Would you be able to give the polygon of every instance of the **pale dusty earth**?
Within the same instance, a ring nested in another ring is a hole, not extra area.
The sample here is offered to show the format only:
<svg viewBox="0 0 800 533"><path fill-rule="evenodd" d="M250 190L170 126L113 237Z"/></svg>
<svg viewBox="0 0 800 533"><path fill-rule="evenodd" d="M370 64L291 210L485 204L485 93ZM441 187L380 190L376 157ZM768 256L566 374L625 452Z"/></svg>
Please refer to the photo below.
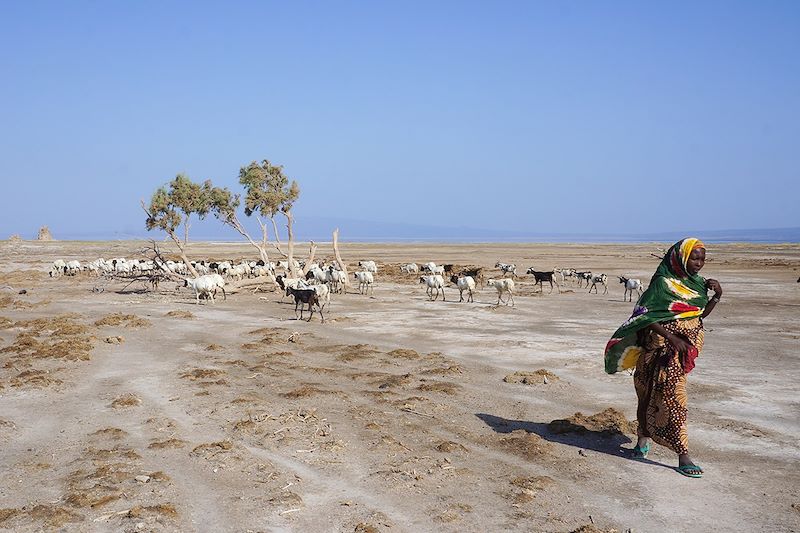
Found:
<svg viewBox="0 0 800 533"><path fill-rule="evenodd" d="M601 355L607 339L632 311L615 276L625 274L649 280L667 243L634 245L526 244L342 244L342 256L353 266L359 259L376 259L380 269L373 295L335 295L323 323L295 321L294 306L267 285L264 292L241 291L213 304L196 305L192 294L169 281L156 290L83 275L50 279L45 272L53 260L133 257L142 242L1 242L0 250L0 529L19 531L335 531L353 532L483 531L800 531L800 282L800 245L710 245L704 275L721 281L725 296L707 321L706 347L689 379L689 437L693 456L706 472L701 480L678 475L674 453L657 445L646 462L631 460L636 400L630 374L605 375ZM515 307L497 306L494 289L482 288L473 303L459 303L457 289L447 288L447 301L429 301L417 277L398 274L400 263L430 261L492 267L497 260L542 270L562 265L611 275L608 294L591 294L568 283L563 292L536 294L528 275L519 279ZM203 243L189 246L191 259L256 258L255 249L241 244ZM517 372L531 372L527 380L503 379ZM317 257L331 257L330 246L321 245Z"/></svg>

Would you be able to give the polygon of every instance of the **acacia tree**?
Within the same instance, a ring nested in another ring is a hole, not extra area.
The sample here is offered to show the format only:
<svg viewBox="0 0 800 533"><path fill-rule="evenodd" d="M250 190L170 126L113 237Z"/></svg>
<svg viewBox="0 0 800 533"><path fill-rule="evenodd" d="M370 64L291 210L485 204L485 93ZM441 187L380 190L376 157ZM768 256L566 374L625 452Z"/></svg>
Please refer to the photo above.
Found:
<svg viewBox="0 0 800 533"><path fill-rule="evenodd" d="M183 213L184 237L184 246L188 244L190 220L192 214L197 214L201 220L208 214L210 207L207 192L200 184L192 182L184 173L179 173L174 180L169 183L169 195L171 203Z"/></svg>
<svg viewBox="0 0 800 533"><path fill-rule="evenodd" d="M266 219L270 219L275 231L275 248L288 260L290 272L295 275L293 264L293 219L291 211L294 202L298 199L300 192L297 182L288 178L283 172L283 166L273 165L266 159L260 163L253 161L249 165L240 168L239 183L245 188L244 207L245 215L249 217L255 215L262 232L261 243L256 242L242 225L236 212L240 204L240 196L233 194L226 188L208 187L212 210L218 219L238 232L259 250L262 260L268 262L267 248L269 241ZM288 236L288 253L283 253L275 220L279 212L286 216ZM312 242L312 258L314 248Z"/></svg>
<svg viewBox="0 0 800 533"><path fill-rule="evenodd" d="M161 187L156 190L151 199L149 206L145 205L144 200L141 201L141 206L147 215L146 224L147 230L160 229L166 232L177 246L181 257L187 267L194 277L198 277L198 274L186 256L184 245L177 236L176 231L181 223L182 219L166 187ZM164 268L159 264L162 269Z"/></svg>

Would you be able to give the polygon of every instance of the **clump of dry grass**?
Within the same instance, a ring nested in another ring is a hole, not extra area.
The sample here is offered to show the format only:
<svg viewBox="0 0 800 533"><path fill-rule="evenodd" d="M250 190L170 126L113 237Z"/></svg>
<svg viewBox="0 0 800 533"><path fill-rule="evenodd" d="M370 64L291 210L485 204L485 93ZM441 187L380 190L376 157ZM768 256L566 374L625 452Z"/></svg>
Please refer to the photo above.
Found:
<svg viewBox="0 0 800 533"><path fill-rule="evenodd" d="M85 361L91 358L90 353L93 348L94 337L89 335L89 329L82 324L75 322L75 315L62 315L54 317L49 317L15 322L13 326L24 330L17 335L14 342L0 350L0 353L13 353L16 360L32 358L53 358L77 361Z"/></svg>
<svg viewBox="0 0 800 533"><path fill-rule="evenodd" d="M85 455L88 459L99 460L119 460L123 459L134 460L142 458L133 449L118 446L110 449L100 449L92 447L87 448Z"/></svg>
<svg viewBox="0 0 800 533"><path fill-rule="evenodd" d="M6 295L0 295L0 308L4 308L11 307L16 301L13 297Z"/></svg>
<svg viewBox="0 0 800 533"><path fill-rule="evenodd" d="M508 451L527 459L535 459L549 453L552 448L551 444L538 435L520 429L513 431L500 439L500 445Z"/></svg>
<svg viewBox="0 0 800 533"><path fill-rule="evenodd" d="M588 417L579 412L566 419L558 419L554 420L548 424L548 430L556 434L571 433L585 433L590 432L599 434L604 437L609 437L617 435L636 434L637 428L637 423L628 421L622 413L613 408L609 408L601 412Z"/></svg>
<svg viewBox="0 0 800 533"><path fill-rule="evenodd" d="M165 316L173 318L180 318L189 319L196 318L194 314L188 311L182 310L175 310L168 312Z"/></svg>
<svg viewBox="0 0 800 533"><path fill-rule="evenodd" d="M10 383L12 387L20 387L27 386L41 388L62 384L64 382L59 379L49 376L47 371L33 369L35 370L26 370L20 373L11 379Z"/></svg>
<svg viewBox="0 0 800 533"><path fill-rule="evenodd" d="M0 526L6 521L21 513L20 509L10 508L2 508L0 511Z"/></svg>
<svg viewBox="0 0 800 533"><path fill-rule="evenodd" d="M418 359L421 357L419 353L414 350L410 349L397 349L390 351L387 355L393 358L399 358L413 360Z"/></svg>
<svg viewBox="0 0 800 533"><path fill-rule="evenodd" d="M419 390L429 392L440 392L445 394L452 395L456 394L460 387L456 384L451 383L447 382L424 382L416 388Z"/></svg>
<svg viewBox="0 0 800 533"><path fill-rule="evenodd" d="M381 352L376 347L368 344L356 344L354 345L350 345L337 347L340 353L337 357L338 360L344 362L349 362L357 360L370 358Z"/></svg>
<svg viewBox="0 0 800 533"><path fill-rule="evenodd" d="M164 503L150 506L135 506L128 511L127 516L131 518L142 518L148 515L155 515L173 518L178 516L177 510L174 504L170 503Z"/></svg>
<svg viewBox="0 0 800 533"><path fill-rule="evenodd" d="M511 480L511 484L515 487L521 490L516 494L514 499L518 503L527 503L533 500L538 493L554 483L553 479L547 476L534 476L524 477L520 476Z"/></svg>
<svg viewBox="0 0 800 533"><path fill-rule="evenodd" d="M37 505L28 511L28 514L32 519L41 521L53 528L59 528L67 523L83 521L83 516L64 507L47 505Z"/></svg>
<svg viewBox="0 0 800 533"><path fill-rule="evenodd" d="M192 450L191 455L202 455L208 453L220 453L223 451L227 451L232 450L233 446L232 442L228 440L214 442L208 443L204 443L197 446Z"/></svg>
<svg viewBox="0 0 800 533"><path fill-rule="evenodd" d="M111 407L115 409L119 409L137 406L142 403L141 399L135 395L131 393L127 393L118 397L111 402Z"/></svg>
<svg viewBox="0 0 800 533"><path fill-rule="evenodd" d="M434 447L439 451L444 453L463 452L468 452L467 448L460 444L452 441L442 441Z"/></svg>
<svg viewBox="0 0 800 533"><path fill-rule="evenodd" d="M156 442L151 443L147 448L154 449L170 449L181 448L186 446L187 442L183 440L174 438L169 439L164 441Z"/></svg>
<svg viewBox="0 0 800 533"><path fill-rule="evenodd" d="M112 427L109 427L98 430L91 434L91 436L101 437L105 437L110 438L115 440L119 440L128 435L127 432L119 428Z"/></svg>
<svg viewBox="0 0 800 533"><path fill-rule="evenodd" d="M196 368L196 369L186 372L179 377L189 379L195 381L203 379L207 379L217 377L226 374L225 370L215 369L206 369Z"/></svg>
<svg viewBox="0 0 800 533"><path fill-rule="evenodd" d="M96 321L94 324L99 327L106 326L117 326L122 325L127 328L134 328L147 327L151 326L151 321L129 314L115 313L106 316Z"/></svg>
<svg viewBox="0 0 800 533"><path fill-rule="evenodd" d="M105 485L96 484L88 488L80 488L73 490L67 494L65 501L74 507L79 508L96 508L117 500L122 496L121 492Z"/></svg>
<svg viewBox="0 0 800 533"><path fill-rule="evenodd" d="M14 321L4 316L0 316L0 329L7 329L11 327L14 323Z"/></svg>
<svg viewBox="0 0 800 533"><path fill-rule="evenodd" d="M206 347L206 351L219 351L225 348L223 346L218 344L213 343L211 344L210 344Z"/></svg>
<svg viewBox="0 0 800 533"><path fill-rule="evenodd" d="M544 369L539 369L532 372L522 371L518 371L504 377L503 381L509 383L520 383L528 385L537 384L542 384L546 382L555 381L559 379L557 375Z"/></svg>
<svg viewBox="0 0 800 533"><path fill-rule="evenodd" d="M281 393L280 395L286 398L294 399L299 398L309 397L318 394L328 393L329 391L322 390L316 387L308 385L304 385L286 393Z"/></svg>

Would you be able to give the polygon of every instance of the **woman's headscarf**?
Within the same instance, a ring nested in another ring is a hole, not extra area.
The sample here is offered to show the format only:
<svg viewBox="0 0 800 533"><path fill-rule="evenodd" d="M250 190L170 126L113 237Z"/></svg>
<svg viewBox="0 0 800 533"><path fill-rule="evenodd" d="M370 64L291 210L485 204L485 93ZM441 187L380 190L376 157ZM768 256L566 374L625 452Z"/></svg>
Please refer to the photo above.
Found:
<svg viewBox="0 0 800 533"><path fill-rule="evenodd" d="M686 238L674 244L665 255L651 280L648 288L638 300L630 318L617 329L607 344L605 350L605 371L610 374L635 367L643 348L638 343L637 332L652 324L701 316L708 301L704 278L697 274L688 274L687 263L692 250L706 247L697 238Z"/></svg>

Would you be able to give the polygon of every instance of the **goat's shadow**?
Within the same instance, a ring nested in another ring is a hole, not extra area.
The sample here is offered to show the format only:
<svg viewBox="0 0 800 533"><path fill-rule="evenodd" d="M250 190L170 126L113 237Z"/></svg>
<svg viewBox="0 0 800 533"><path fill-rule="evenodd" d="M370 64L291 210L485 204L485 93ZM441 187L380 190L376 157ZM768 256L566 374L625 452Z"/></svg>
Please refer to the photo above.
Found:
<svg viewBox="0 0 800 533"><path fill-rule="evenodd" d="M630 444L634 441L629 437L617 432L591 430L581 425L564 420L560 421L555 432L552 423L535 422L520 420L512 420L485 413L476 413L476 416L496 432L504 434L517 430L521 430L538 435L548 441L572 446L577 448L629 459L642 463L672 468L672 466L648 459L633 459L632 454L632 447L623 447L623 444Z"/></svg>

